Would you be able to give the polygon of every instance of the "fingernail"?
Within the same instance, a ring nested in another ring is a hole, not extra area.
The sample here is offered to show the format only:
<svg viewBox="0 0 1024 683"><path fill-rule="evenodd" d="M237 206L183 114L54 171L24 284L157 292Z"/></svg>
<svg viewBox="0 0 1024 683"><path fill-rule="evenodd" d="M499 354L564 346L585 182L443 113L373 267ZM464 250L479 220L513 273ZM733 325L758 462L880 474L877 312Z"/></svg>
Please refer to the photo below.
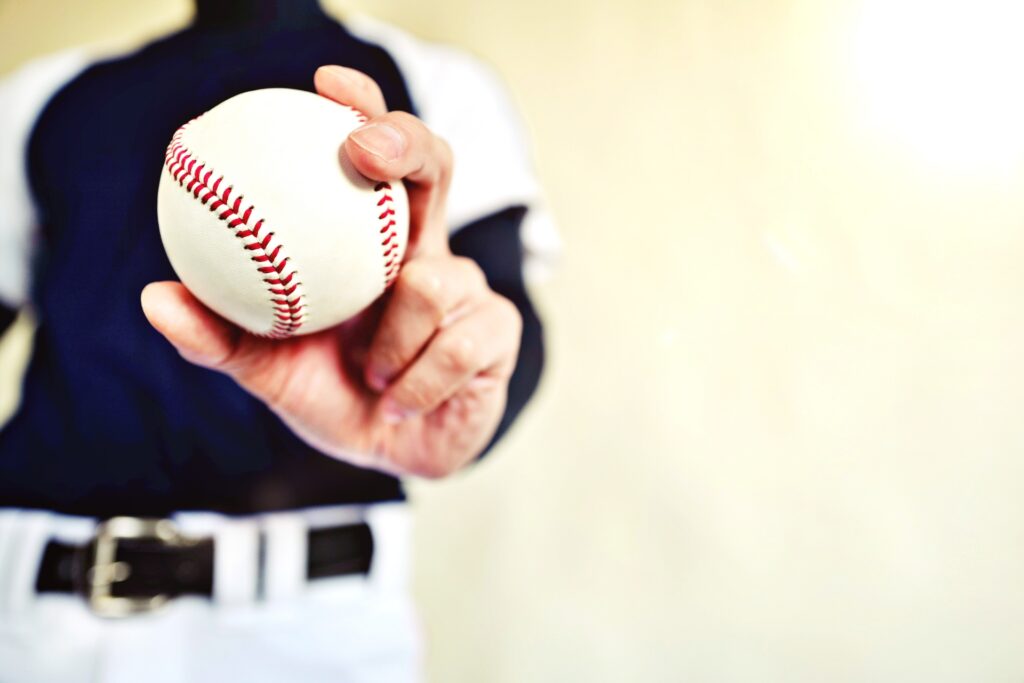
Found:
<svg viewBox="0 0 1024 683"><path fill-rule="evenodd" d="M416 412L404 408L391 398L387 398L383 400L382 409L384 421L390 424L397 424L411 417Z"/></svg>
<svg viewBox="0 0 1024 683"><path fill-rule="evenodd" d="M399 157L405 151L405 139L401 132L391 125L380 123L372 123L356 130L350 136L356 144L368 152L386 161L391 161Z"/></svg>

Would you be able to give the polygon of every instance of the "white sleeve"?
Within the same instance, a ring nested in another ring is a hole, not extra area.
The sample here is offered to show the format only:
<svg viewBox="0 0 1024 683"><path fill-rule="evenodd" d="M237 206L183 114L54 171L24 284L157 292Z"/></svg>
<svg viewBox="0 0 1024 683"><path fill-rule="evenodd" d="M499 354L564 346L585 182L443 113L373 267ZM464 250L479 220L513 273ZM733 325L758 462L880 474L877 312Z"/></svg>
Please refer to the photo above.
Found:
<svg viewBox="0 0 1024 683"><path fill-rule="evenodd" d="M404 78L420 118L452 147L455 162L448 202L449 224L453 232L478 219L511 206L523 205L529 208L522 229L522 238L527 255L526 270L530 278L543 277L559 257L561 246L557 231L544 203L542 191L536 179L526 133L504 86L493 71L471 56L453 48L420 40L397 28L363 15L346 16L345 26L355 36L384 48L396 62Z"/></svg>
<svg viewBox="0 0 1024 683"><path fill-rule="evenodd" d="M36 241L37 221L27 175L27 145L38 116L54 93L87 65L87 54L77 50L57 54L30 62L0 81L0 303L10 308L19 308L27 302L30 279L30 266Z"/></svg>

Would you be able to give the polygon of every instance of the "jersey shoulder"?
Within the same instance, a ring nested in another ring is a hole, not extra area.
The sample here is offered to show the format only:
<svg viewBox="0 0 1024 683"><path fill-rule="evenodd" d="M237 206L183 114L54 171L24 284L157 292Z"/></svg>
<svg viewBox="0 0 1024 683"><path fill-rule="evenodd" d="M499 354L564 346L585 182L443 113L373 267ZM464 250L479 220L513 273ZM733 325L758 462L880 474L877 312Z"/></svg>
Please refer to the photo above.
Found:
<svg viewBox="0 0 1024 683"><path fill-rule="evenodd" d="M363 15L353 15L345 19L345 28L361 39L378 44L389 52L400 68L416 108L424 122L452 147L455 163L448 203L450 225L454 231L479 218L515 206L525 206L528 210L521 228L521 237L525 249L527 277L534 281L548 279L560 260L562 245L536 176L531 147L525 126L504 83L493 69L464 50L420 39L394 26Z"/></svg>
<svg viewBox="0 0 1024 683"><path fill-rule="evenodd" d="M483 215L515 205L533 205L540 194L535 178L529 145L521 120L505 86L492 68L463 50L420 39L394 26L363 15L353 15L345 19L345 27L357 37L379 45L389 52L399 66L420 118L453 148L455 167L449 198L449 220L455 229Z"/></svg>
<svg viewBox="0 0 1024 683"><path fill-rule="evenodd" d="M0 79L0 208L0 280L0 302L12 308L20 307L28 298L30 256L34 241L35 213L27 173L27 149L30 136L41 113L51 98L92 63L92 55L86 50L75 48L32 60Z"/></svg>

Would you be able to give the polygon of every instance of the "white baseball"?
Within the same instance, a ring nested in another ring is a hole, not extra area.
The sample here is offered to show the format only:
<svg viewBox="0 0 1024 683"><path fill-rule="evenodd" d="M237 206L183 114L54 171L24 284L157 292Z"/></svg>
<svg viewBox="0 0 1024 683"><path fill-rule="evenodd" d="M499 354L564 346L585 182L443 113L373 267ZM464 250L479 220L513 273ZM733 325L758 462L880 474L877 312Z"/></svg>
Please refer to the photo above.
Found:
<svg viewBox="0 0 1024 683"><path fill-rule="evenodd" d="M162 240L172 266L186 287L211 310L255 334L279 338L319 331L345 321L374 301L396 277L408 238L408 201L402 182L377 183L356 172L342 146L350 132L367 120L360 112L311 93L286 89L268 89L244 93L229 99L179 129L168 148L158 194L158 216Z"/></svg>

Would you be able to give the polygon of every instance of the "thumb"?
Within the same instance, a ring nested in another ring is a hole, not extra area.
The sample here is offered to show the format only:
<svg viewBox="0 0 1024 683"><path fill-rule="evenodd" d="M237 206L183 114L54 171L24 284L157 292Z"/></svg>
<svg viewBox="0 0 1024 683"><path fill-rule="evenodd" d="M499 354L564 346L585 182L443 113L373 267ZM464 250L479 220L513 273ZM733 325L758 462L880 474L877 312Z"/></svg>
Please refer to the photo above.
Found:
<svg viewBox="0 0 1024 683"><path fill-rule="evenodd" d="M185 359L200 366L222 370L235 353L241 335L241 331L212 312L201 303L179 282L154 282L146 286L141 293L141 302L144 313L151 325L171 343Z"/></svg>

